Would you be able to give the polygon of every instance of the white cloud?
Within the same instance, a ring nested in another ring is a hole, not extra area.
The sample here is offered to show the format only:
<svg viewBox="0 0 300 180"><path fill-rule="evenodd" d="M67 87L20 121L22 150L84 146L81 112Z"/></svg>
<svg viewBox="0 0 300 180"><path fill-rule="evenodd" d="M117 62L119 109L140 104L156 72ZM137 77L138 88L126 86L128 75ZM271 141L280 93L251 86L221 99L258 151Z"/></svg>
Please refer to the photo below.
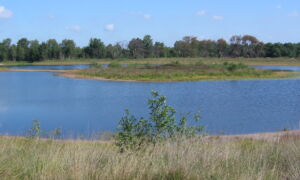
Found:
<svg viewBox="0 0 300 180"><path fill-rule="evenodd" d="M291 13L288 15L291 17L299 17L300 15L298 11L295 11Z"/></svg>
<svg viewBox="0 0 300 180"><path fill-rule="evenodd" d="M3 6L0 6L0 18L2 18L6 19L12 17L13 13L13 12L7 9Z"/></svg>
<svg viewBox="0 0 300 180"><path fill-rule="evenodd" d="M278 9L282 9L284 7L281 5L277 5L276 8Z"/></svg>
<svg viewBox="0 0 300 180"><path fill-rule="evenodd" d="M149 14L145 14L142 16L146 19L151 19L152 16Z"/></svg>
<svg viewBox="0 0 300 180"><path fill-rule="evenodd" d="M150 14L145 13L141 11L132 11L128 13L131 15L138 16L142 17L147 20L152 18L152 15Z"/></svg>
<svg viewBox="0 0 300 180"><path fill-rule="evenodd" d="M213 20L218 20L216 21L222 20L225 18L222 16L212 16Z"/></svg>
<svg viewBox="0 0 300 180"><path fill-rule="evenodd" d="M105 25L104 29L107 31L114 31L115 29L115 25L113 24L109 24Z"/></svg>
<svg viewBox="0 0 300 180"><path fill-rule="evenodd" d="M72 31L79 32L81 29L82 28L78 25L73 25L75 26L70 26L66 27L67 30Z"/></svg>
<svg viewBox="0 0 300 180"><path fill-rule="evenodd" d="M195 14L198 16L203 16L207 14L208 13L204 10L200 11L199 11Z"/></svg>

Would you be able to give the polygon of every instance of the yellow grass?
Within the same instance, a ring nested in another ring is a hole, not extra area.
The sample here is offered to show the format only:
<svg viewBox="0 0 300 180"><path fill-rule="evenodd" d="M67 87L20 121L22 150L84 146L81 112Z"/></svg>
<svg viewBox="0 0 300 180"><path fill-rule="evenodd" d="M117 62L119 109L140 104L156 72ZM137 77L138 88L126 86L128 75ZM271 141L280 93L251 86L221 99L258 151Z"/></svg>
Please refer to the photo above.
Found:
<svg viewBox="0 0 300 180"><path fill-rule="evenodd" d="M111 143L106 143L95 141L71 141L0 137L0 175L1 179L89 179L121 179L125 180L140 179L223 179L233 180L254 179L300 179L300 143L299 136L287 136L289 135L271 141L234 138L210 137L200 137L193 139L180 139L176 141L171 141L152 146L145 147L145 149L137 152L131 152L119 153L118 149Z"/></svg>

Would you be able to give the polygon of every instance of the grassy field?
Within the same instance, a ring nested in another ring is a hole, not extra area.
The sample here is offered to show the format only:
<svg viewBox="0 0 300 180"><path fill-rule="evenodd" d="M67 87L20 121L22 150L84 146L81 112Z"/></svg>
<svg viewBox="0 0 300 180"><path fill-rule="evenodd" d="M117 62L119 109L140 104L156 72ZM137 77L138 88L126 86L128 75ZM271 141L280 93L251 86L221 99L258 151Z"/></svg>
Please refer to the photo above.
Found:
<svg viewBox="0 0 300 180"><path fill-rule="evenodd" d="M90 64L96 62L102 64L108 64L112 62L112 61L116 61L121 64L167 64L172 62L177 61L183 64L195 63L200 60L205 63L222 63L226 62L243 63L250 65L283 65L300 66L300 58L296 59L297 58L148 58L144 59L117 59L113 60L109 59L82 59L52 60L48 60L37 62L30 63L28 62L10 62L12 61L0 62L0 64L9 66L36 65L57 65L80 64Z"/></svg>
<svg viewBox="0 0 300 180"><path fill-rule="evenodd" d="M189 179L193 180L204 179L209 179L213 180L220 179L236 180L267 179L273 180L280 179L300 179L300 141L299 136L284 135L276 140L256 140L235 138L209 137L200 137L193 139L180 139L177 141L167 142L153 146L149 146L142 150L137 152L130 152L120 153L116 147L110 142L65 140L37 139L10 137L0 137L0 173L1 179L94 179L121 179L126 180L141 179L145 180L150 179Z"/></svg>
<svg viewBox="0 0 300 180"><path fill-rule="evenodd" d="M76 71L75 76L89 78L100 78L110 80L140 81L151 81L155 82L174 81L188 81L211 80L224 80L247 79L256 79L279 78L283 78L294 77L299 76L299 73L291 72L276 72L269 70L261 70L252 68L244 64L240 63L230 63L226 62L222 64L204 63L201 61L194 62L193 64L183 64L178 61L168 64L164 64L159 66L155 65L145 64L147 65L135 64L130 64L126 67L122 66L116 62L109 64L109 68L104 68L100 66L96 65L93 68Z"/></svg>

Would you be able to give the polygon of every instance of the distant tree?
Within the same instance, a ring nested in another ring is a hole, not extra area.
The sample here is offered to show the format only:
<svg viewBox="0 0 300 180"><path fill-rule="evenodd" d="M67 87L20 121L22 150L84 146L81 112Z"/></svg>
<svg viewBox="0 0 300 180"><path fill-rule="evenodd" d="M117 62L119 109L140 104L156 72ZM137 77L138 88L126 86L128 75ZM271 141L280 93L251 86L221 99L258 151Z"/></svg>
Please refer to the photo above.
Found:
<svg viewBox="0 0 300 180"><path fill-rule="evenodd" d="M16 44L12 44L10 39L5 39L0 42L0 61L10 60L11 61L36 61L49 59L82 58L113 58L139 58L162 57L244 57L248 58L265 57L292 57L290 58L300 57L300 43L264 43L260 41L255 37L251 35L243 35L245 36L236 35L231 37L227 44L225 39L211 40L199 40L195 37L191 36L186 36L174 43L173 47L167 47L161 42L155 42L154 44L150 35L145 35L142 39L138 38L134 38L128 43L124 41L115 45L110 44L106 46L100 39L94 38L90 39L89 45L83 48L77 47L74 41L66 39L59 44L55 39L50 39L45 42L30 41L25 38L20 39Z"/></svg>
<svg viewBox="0 0 300 180"><path fill-rule="evenodd" d="M17 46L16 45L12 45L9 50L8 56L9 60L14 61L16 61L17 57Z"/></svg>
<svg viewBox="0 0 300 180"><path fill-rule="evenodd" d="M260 42L254 45L253 46L256 56L254 57L265 57L266 51L265 53L264 47L264 43L262 42Z"/></svg>
<svg viewBox="0 0 300 180"><path fill-rule="evenodd" d="M89 56L87 57L94 58L98 58L96 59L104 58L106 54L106 51L104 43L100 40L102 39L93 38L91 39L90 40L89 45L85 50L86 52L85 53Z"/></svg>
<svg viewBox="0 0 300 180"><path fill-rule="evenodd" d="M145 58L149 58L153 57L153 41L150 35L145 35L142 41L143 41L144 47L144 54Z"/></svg>
<svg viewBox="0 0 300 180"><path fill-rule="evenodd" d="M130 53L133 58L144 58L145 56L145 48L143 40L142 40L138 38L136 38L132 39L129 43L128 46Z"/></svg>
<svg viewBox="0 0 300 180"><path fill-rule="evenodd" d="M47 50L47 57L50 59L59 59L60 57L61 50L59 45L55 39L49 39L46 43L46 47L45 47Z"/></svg>
<svg viewBox="0 0 300 180"><path fill-rule="evenodd" d="M227 55L228 46L227 42L223 39L219 39L218 41L217 39L217 56L219 57L223 57Z"/></svg>
<svg viewBox="0 0 300 180"><path fill-rule="evenodd" d="M83 49L79 47L75 47L74 52L73 58L84 58L85 56L84 50Z"/></svg>
<svg viewBox="0 0 300 180"><path fill-rule="evenodd" d="M40 56L41 60L55 59L52 57L51 57L49 52L50 50L48 46L45 42L42 42L39 47Z"/></svg>
<svg viewBox="0 0 300 180"><path fill-rule="evenodd" d="M257 48L260 46L256 46L261 42L255 37L250 35L244 35L242 38L242 50L241 55L244 57L248 57L246 58L253 57L258 57L259 53L260 52L256 52L260 49Z"/></svg>
<svg viewBox="0 0 300 180"><path fill-rule="evenodd" d="M32 40L34 41L30 41L29 50L27 60L28 61L32 62L36 61L40 61L41 59L41 55L39 46L40 46L39 42L36 40Z"/></svg>
<svg viewBox="0 0 300 180"><path fill-rule="evenodd" d="M25 38L20 39L17 43L17 53L16 57L17 61L26 61L28 58L29 46L30 42Z"/></svg>
<svg viewBox="0 0 300 180"><path fill-rule="evenodd" d="M241 40L242 41L242 45L251 45L259 43L259 41L256 37L249 35L244 35Z"/></svg>
<svg viewBox="0 0 300 180"><path fill-rule="evenodd" d="M174 48L176 52L177 56L182 57L188 57L192 56L193 52L192 52L193 50L191 45L192 39L194 37L186 36L182 38L184 39L183 40L177 41L175 42L174 47Z"/></svg>
<svg viewBox="0 0 300 180"><path fill-rule="evenodd" d="M8 60L9 58L9 52L11 44L11 39L4 39L0 44L0 61Z"/></svg>
<svg viewBox="0 0 300 180"><path fill-rule="evenodd" d="M300 57L300 43L298 43L295 45L297 50L295 51L297 51L296 56L296 57Z"/></svg>
<svg viewBox="0 0 300 180"><path fill-rule="evenodd" d="M160 57L164 57L166 56L166 52L164 43L159 42L155 42L154 47L154 56L158 58Z"/></svg>
<svg viewBox="0 0 300 180"><path fill-rule="evenodd" d="M64 39L60 45L62 53L63 58L67 58L69 59L74 57L76 44L74 44L76 43L72 40L65 39L65 41Z"/></svg>
<svg viewBox="0 0 300 180"><path fill-rule="evenodd" d="M113 45L110 44L106 47L107 51L107 57L113 59L118 58L122 56L122 48L119 44Z"/></svg>
<svg viewBox="0 0 300 180"><path fill-rule="evenodd" d="M165 47L166 55L166 57L170 57L168 58L173 57L177 57L178 56L176 51L175 48L171 47Z"/></svg>
<svg viewBox="0 0 300 180"><path fill-rule="evenodd" d="M242 53L242 37L237 35L233 36L230 39L230 45L231 51L230 53L232 57L240 57Z"/></svg>
<svg viewBox="0 0 300 180"><path fill-rule="evenodd" d="M264 46L265 54L266 52L266 57L281 57L281 44L279 43L271 44L273 43L268 43Z"/></svg>
<svg viewBox="0 0 300 180"><path fill-rule="evenodd" d="M282 45L281 50L281 56L288 57L297 57L297 46L291 43L286 43Z"/></svg>

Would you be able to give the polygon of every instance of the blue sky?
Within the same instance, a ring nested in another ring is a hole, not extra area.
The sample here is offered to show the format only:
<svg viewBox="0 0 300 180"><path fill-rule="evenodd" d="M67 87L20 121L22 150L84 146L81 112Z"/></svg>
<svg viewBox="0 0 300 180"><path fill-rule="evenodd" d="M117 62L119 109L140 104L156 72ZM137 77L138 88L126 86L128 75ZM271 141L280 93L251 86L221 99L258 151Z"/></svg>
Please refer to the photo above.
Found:
<svg viewBox="0 0 300 180"><path fill-rule="evenodd" d="M14 42L20 38L25 37L42 41L52 38L59 40L66 38L74 39L78 45L82 46L87 45L90 38L95 37L101 38L106 43L114 43L122 41L127 41L134 37L142 37L146 34L150 34L155 41L162 41L171 46L176 41L187 35L197 36L200 39L215 39L223 37L227 40L233 35L251 34L266 42L300 42L300 0L253 0L249 1L233 0L139 0L84 0L0 0L0 39L8 38L12 38Z"/></svg>

